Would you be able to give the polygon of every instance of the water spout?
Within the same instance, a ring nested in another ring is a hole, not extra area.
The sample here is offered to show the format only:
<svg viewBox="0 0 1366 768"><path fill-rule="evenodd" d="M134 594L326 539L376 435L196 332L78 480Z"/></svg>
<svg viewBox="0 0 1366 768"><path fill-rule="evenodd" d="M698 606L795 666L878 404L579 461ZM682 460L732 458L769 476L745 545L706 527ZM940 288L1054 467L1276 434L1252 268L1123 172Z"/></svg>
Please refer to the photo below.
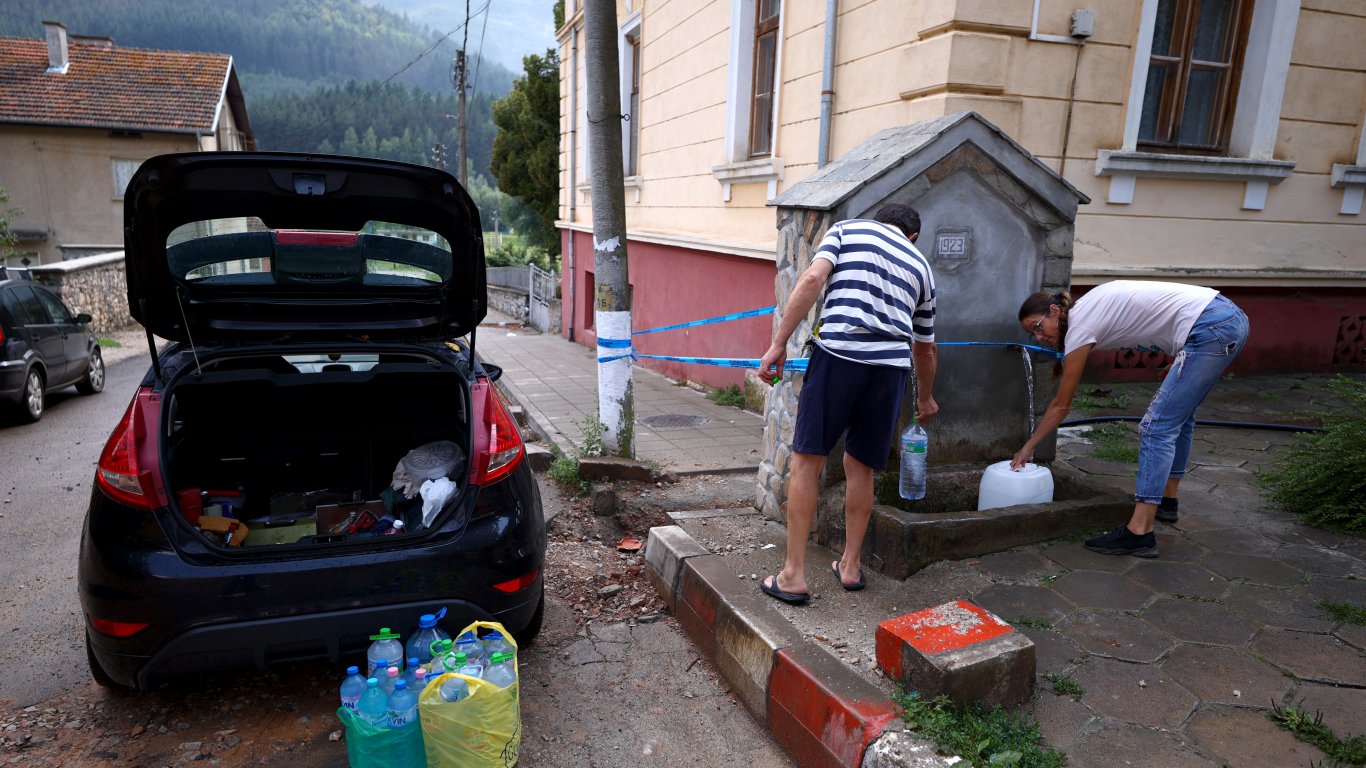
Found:
<svg viewBox="0 0 1366 768"><path fill-rule="evenodd" d="M1024 367L1027 392L1028 429L1025 435L1033 435L1035 426L1034 376L1032 362L1028 348L1020 347L1021 356Z"/></svg>

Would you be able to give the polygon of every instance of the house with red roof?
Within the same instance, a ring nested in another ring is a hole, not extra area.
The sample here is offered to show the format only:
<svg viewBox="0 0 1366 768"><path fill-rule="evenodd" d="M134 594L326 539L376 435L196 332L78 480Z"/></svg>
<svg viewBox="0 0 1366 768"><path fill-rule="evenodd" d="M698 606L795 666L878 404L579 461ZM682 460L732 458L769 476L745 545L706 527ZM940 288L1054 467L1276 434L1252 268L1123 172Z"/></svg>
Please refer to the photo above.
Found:
<svg viewBox="0 0 1366 768"><path fill-rule="evenodd" d="M0 186L10 194L8 206L23 210L9 222L18 239L17 252L6 261L13 267L26 258L34 266L123 248L123 193L133 173L148 157L171 152L252 150L256 146L232 58L229 54L154 50L118 47L111 38L71 35L61 22L44 22L45 39L0 38Z"/></svg>

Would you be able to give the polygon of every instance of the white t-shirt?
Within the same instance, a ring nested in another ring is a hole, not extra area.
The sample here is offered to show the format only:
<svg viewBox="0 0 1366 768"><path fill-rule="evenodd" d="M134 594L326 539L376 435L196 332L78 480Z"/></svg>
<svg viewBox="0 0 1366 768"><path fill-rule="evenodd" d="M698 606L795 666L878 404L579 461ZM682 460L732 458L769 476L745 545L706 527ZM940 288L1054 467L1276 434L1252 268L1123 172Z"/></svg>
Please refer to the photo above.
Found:
<svg viewBox="0 0 1366 768"><path fill-rule="evenodd" d="M1137 349L1141 351L1156 351L1174 355L1182 348L1192 327L1205 308L1219 293L1211 288L1176 283L1120 280L1102 284L1088 291L1069 311L1064 354L1091 343L1099 349Z"/></svg>

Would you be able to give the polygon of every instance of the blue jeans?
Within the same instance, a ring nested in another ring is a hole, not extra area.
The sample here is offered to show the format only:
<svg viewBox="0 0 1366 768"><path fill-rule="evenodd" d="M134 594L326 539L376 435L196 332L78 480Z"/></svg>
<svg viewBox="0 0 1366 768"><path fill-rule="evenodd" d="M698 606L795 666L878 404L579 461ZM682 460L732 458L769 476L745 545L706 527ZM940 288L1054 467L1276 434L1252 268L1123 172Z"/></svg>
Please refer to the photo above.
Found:
<svg viewBox="0 0 1366 768"><path fill-rule="evenodd" d="M1244 346L1249 332L1248 318L1232 301L1219 294L1206 307L1192 328L1182 349L1176 356L1166 377L1155 395L1139 425L1140 441L1135 500L1141 503L1160 504L1168 479L1184 477L1193 441L1196 409Z"/></svg>

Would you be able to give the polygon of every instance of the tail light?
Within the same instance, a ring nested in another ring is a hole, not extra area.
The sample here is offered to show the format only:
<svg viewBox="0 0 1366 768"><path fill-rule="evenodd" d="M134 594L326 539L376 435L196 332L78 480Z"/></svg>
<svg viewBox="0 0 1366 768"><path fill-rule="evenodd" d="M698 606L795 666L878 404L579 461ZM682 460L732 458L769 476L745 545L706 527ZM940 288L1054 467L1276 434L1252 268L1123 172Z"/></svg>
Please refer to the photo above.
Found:
<svg viewBox="0 0 1366 768"><path fill-rule="evenodd" d="M534 585L539 575L539 570L533 570L519 577L502 582L496 583L492 585L494 589L507 593L513 593L525 589Z"/></svg>
<svg viewBox="0 0 1366 768"><path fill-rule="evenodd" d="M474 484L485 486L507 477L517 467L524 455L524 447L517 425L501 399L491 386L485 383L480 386L484 407L484 422L488 430L486 440L476 440L476 448L479 452L475 465L477 473L473 480Z"/></svg>
<svg viewBox="0 0 1366 768"><path fill-rule="evenodd" d="M99 458L96 479L98 487L113 500L135 509L150 510L166 504L165 490L160 480L155 438L159 423L160 398L146 386L138 390L123 417L113 431Z"/></svg>
<svg viewBox="0 0 1366 768"><path fill-rule="evenodd" d="M131 637L144 629L149 625L145 623L121 622L91 617L90 622L92 628L102 634L114 637Z"/></svg>

